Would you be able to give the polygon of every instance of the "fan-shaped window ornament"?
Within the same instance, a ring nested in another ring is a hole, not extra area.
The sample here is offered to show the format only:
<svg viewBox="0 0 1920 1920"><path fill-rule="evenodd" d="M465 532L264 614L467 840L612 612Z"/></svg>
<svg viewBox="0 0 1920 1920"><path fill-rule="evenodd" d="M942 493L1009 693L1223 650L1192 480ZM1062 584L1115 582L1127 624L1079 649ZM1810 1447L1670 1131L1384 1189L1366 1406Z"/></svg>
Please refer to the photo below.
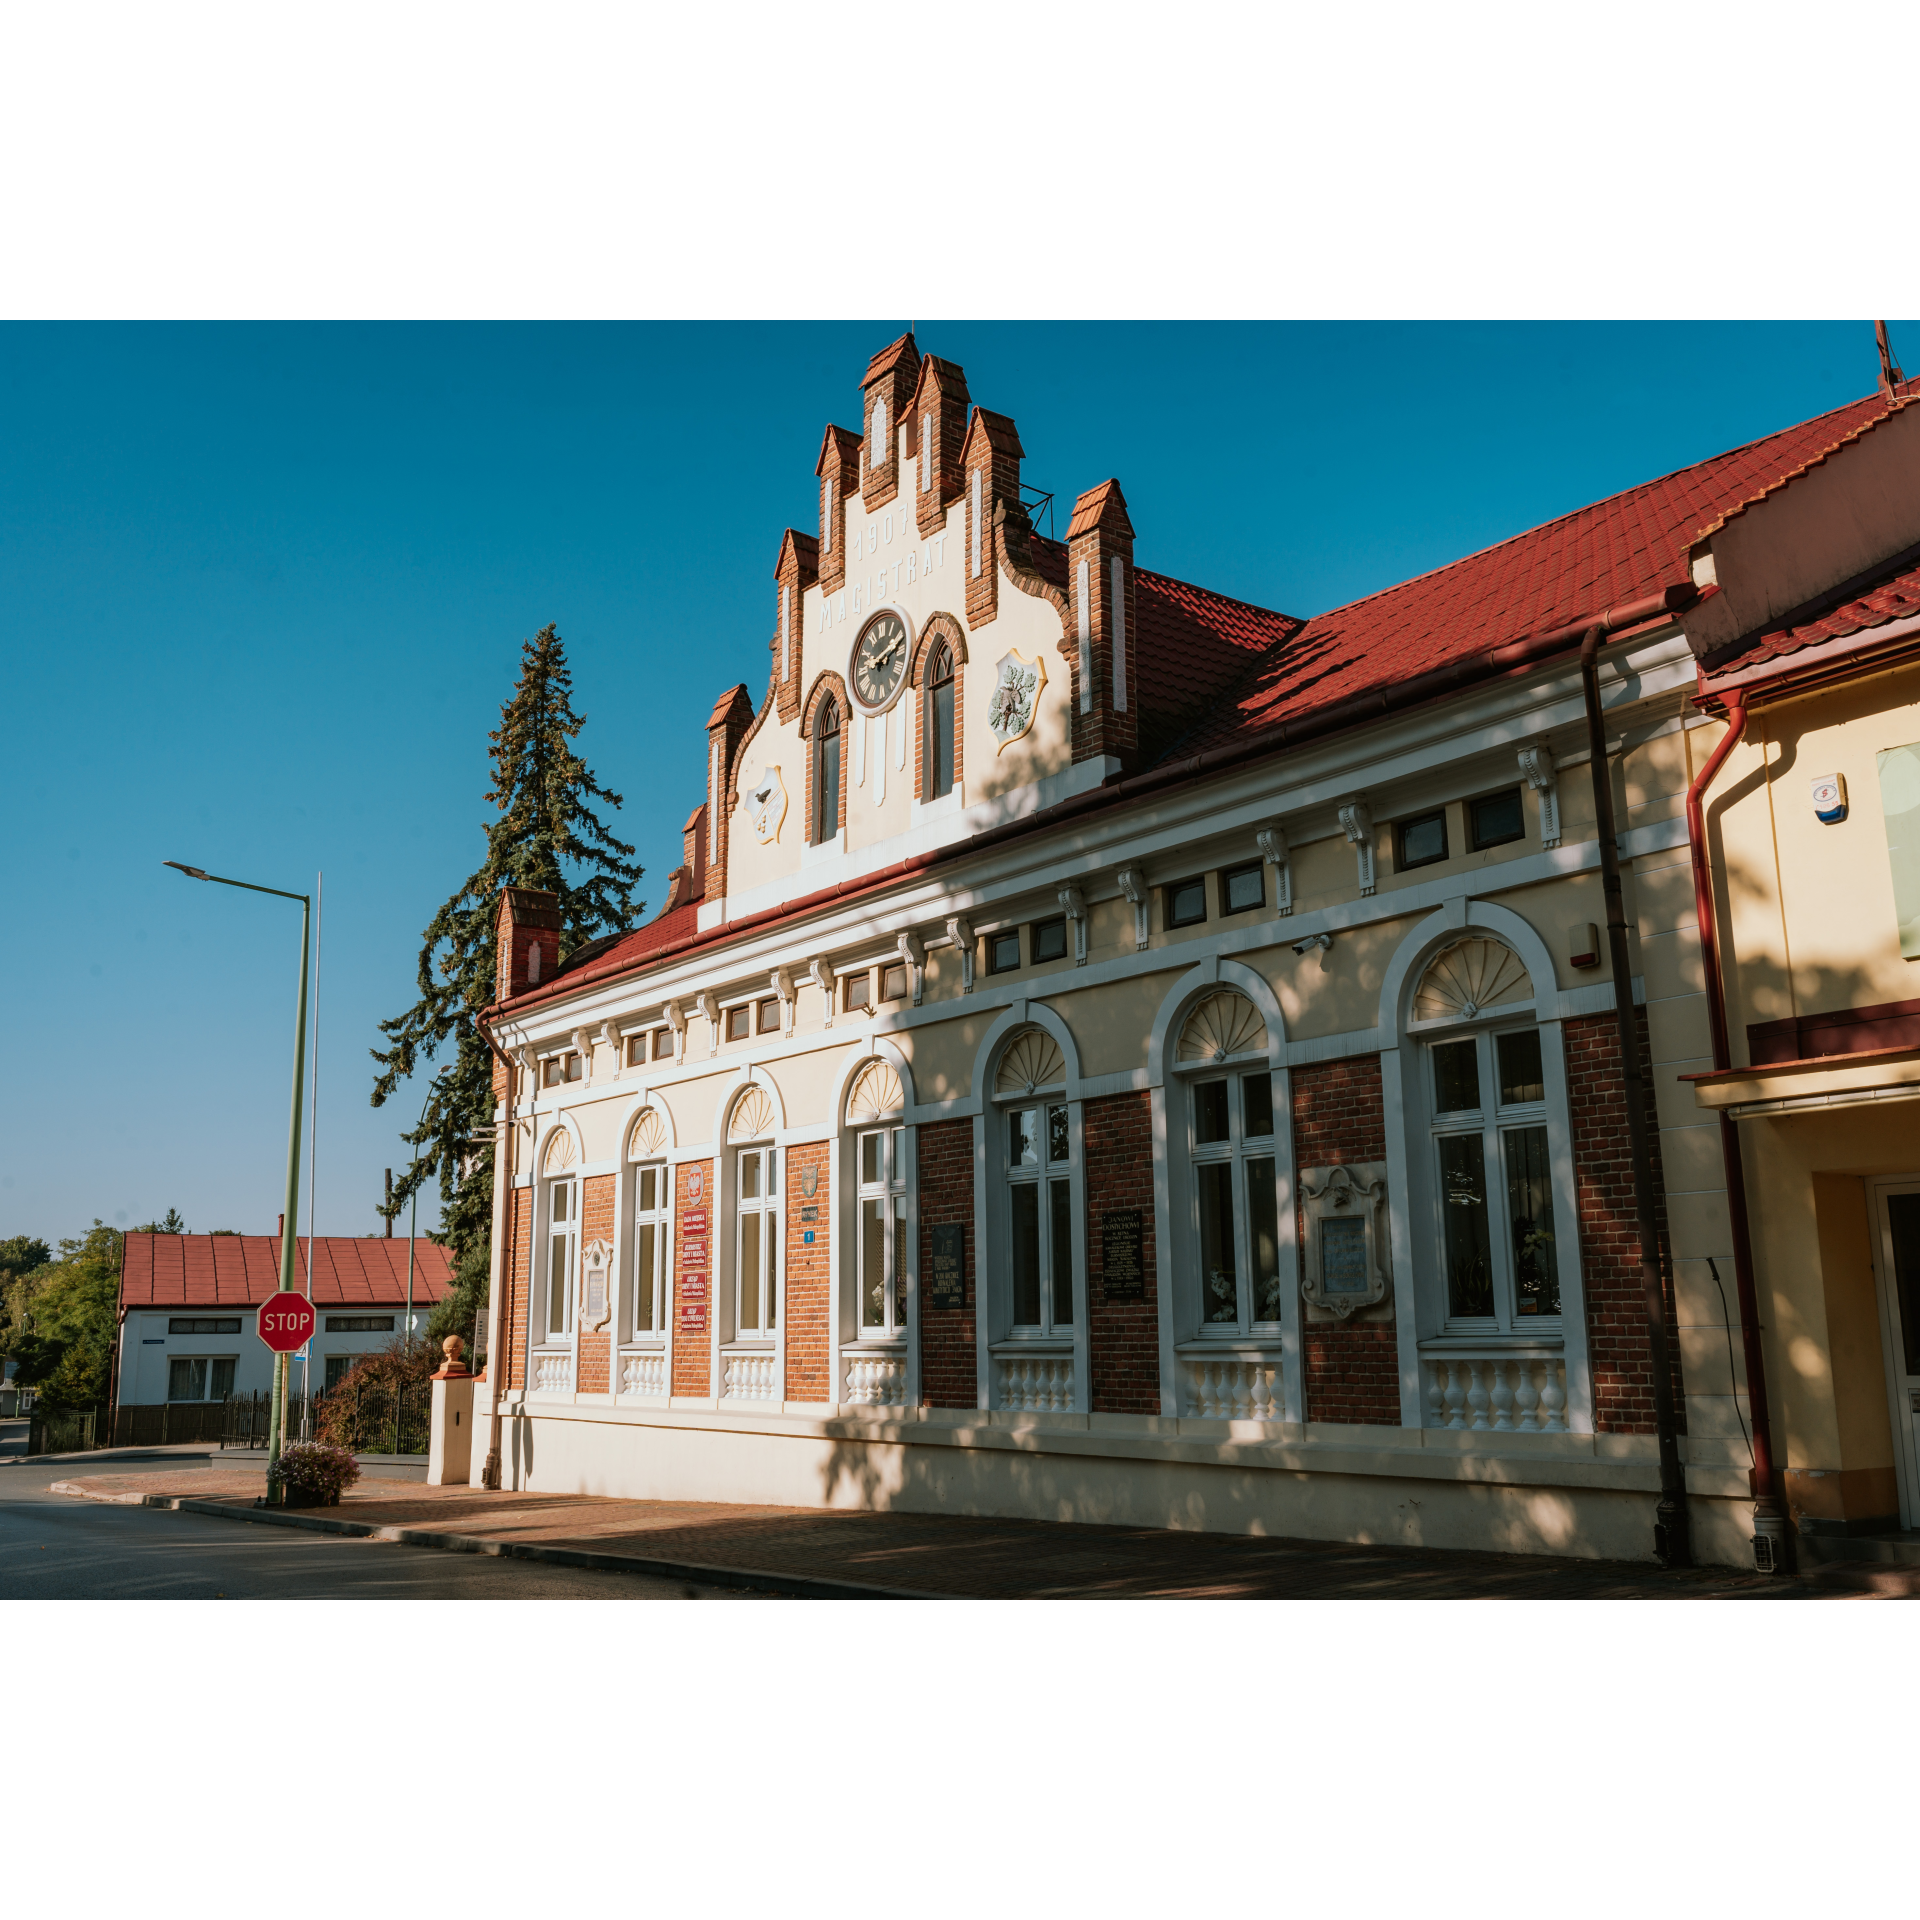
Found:
<svg viewBox="0 0 1920 1920"><path fill-rule="evenodd" d="M1209 995L1195 1007L1183 1027L1176 1056L1182 1064L1214 1062L1238 1055L1266 1052L1268 1039L1265 1022L1254 1004L1239 992L1221 991Z"/></svg>
<svg viewBox="0 0 1920 1920"><path fill-rule="evenodd" d="M765 1089L756 1084L748 1087L734 1107L729 1128L729 1139L743 1141L761 1138L772 1132L774 1127L774 1109L772 1100Z"/></svg>
<svg viewBox="0 0 1920 1920"><path fill-rule="evenodd" d="M1529 1003L1534 997L1530 975L1518 956L1503 943L1477 935L1457 942L1437 953L1429 963L1413 998L1413 1020L1469 1019L1493 1009Z"/></svg>
<svg viewBox="0 0 1920 1920"><path fill-rule="evenodd" d="M576 1156L574 1143L570 1130L560 1126L550 1137L543 1157L543 1171L549 1176L562 1172L573 1164Z"/></svg>
<svg viewBox="0 0 1920 1920"><path fill-rule="evenodd" d="M847 1107L848 1124L864 1126L903 1113L905 1103L903 1086L895 1067L883 1060L873 1060L861 1071L850 1092Z"/></svg>
<svg viewBox="0 0 1920 1920"><path fill-rule="evenodd" d="M638 1160L656 1157L666 1149L666 1130L660 1114L650 1106L640 1114L631 1131L629 1138L629 1159Z"/></svg>
<svg viewBox="0 0 1920 1920"><path fill-rule="evenodd" d="M996 1080L996 1094L1000 1096L1024 1096L1043 1088L1064 1086L1066 1074L1064 1055L1059 1043L1043 1029L1027 1028L1017 1035L1002 1057Z"/></svg>

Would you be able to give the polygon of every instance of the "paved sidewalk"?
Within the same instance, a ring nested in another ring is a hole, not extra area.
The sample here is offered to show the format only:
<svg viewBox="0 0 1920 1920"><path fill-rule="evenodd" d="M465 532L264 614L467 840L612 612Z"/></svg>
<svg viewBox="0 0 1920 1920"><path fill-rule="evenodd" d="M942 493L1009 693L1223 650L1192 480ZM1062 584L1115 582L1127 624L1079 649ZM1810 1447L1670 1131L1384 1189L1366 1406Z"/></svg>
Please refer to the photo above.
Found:
<svg viewBox="0 0 1920 1920"><path fill-rule="evenodd" d="M996 1598L1341 1598L1790 1599L1912 1596L1920 1587L1912 1572L1863 1566L1830 1567L1782 1580L1721 1568L1672 1573L1637 1564L939 1515L640 1501L409 1485L405 1494L362 1480L335 1509L266 1515L252 1505L265 1489L258 1471L217 1469L96 1475L56 1482L57 1490L96 1500L188 1507L193 1511L569 1564L661 1572L802 1594Z"/></svg>

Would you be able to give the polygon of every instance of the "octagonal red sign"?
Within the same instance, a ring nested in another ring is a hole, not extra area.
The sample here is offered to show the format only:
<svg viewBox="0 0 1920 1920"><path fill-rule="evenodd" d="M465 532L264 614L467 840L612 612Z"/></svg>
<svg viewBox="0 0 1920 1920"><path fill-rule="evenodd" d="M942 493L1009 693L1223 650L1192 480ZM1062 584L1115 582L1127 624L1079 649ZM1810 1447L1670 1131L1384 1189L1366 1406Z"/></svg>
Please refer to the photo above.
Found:
<svg viewBox="0 0 1920 1920"><path fill-rule="evenodd" d="M258 1315L258 1335L268 1347L277 1353L295 1352L310 1339L315 1328L316 1316L312 1303L296 1291L281 1291L271 1294Z"/></svg>

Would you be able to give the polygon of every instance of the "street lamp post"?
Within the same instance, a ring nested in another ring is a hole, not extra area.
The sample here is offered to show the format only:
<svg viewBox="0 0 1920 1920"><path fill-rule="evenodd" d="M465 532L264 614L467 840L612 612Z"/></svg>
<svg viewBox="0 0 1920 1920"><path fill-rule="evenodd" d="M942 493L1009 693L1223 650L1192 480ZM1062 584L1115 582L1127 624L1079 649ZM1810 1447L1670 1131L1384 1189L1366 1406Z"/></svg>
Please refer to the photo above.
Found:
<svg viewBox="0 0 1920 1920"><path fill-rule="evenodd" d="M295 1292L295 1280L302 1104L306 1065L310 896L221 877L183 863L169 861L162 863L196 880L231 886L298 901L303 909L293 1082L288 1146L285 1203L282 1222L279 1292ZM276 1353L268 1439L269 1469L269 1501L277 1503L279 1491L271 1473L282 1452L290 1358L285 1353Z"/></svg>

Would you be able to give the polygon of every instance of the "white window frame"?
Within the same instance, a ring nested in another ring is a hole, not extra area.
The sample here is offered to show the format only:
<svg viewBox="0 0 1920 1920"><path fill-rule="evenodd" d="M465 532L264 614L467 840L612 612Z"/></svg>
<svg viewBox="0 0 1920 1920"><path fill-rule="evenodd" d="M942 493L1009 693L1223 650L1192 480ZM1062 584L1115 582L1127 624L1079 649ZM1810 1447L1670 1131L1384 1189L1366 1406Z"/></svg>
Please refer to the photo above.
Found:
<svg viewBox="0 0 1920 1920"><path fill-rule="evenodd" d="M229 1354L194 1354L178 1355L169 1353L166 1357L168 1366L167 1404L192 1405L218 1404L220 1399L211 1392L215 1367L223 1363L237 1371L238 1356ZM190 1367L197 1364L205 1368L202 1384L205 1391L194 1397L177 1400L172 1395L173 1367L184 1364ZM230 1377L227 1398L236 1390Z"/></svg>
<svg viewBox="0 0 1920 1920"><path fill-rule="evenodd" d="M543 1209L545 1230L541 1239L541 1259L539 1275L539 1316L535 1349L546 1353L573 1349L575 1328L575 1298L579 1274L581 1182L577 1175L560 1175L544 1179ZM563 1240L562 1330L553 1329L553 1248L555 1240ZM567 1198L562 1219L555 1220L556 1196L565 1191Z"/></svg>
<svg viewBox="0 0 1920 1920"><path fill-rule="evenodd" d="M1192 1275L1191 1306L1195 1338L1281 1342L1285 1332L1288 1289L1298 1263L1287 1261L1285 1238L1292 1210L1286 1205L1287 1170L1280 1161L1286 1137L1280 1118L1281 1089L1265 1058L1238 1063L1184 1063L1173 1072L1183 1106L1183 1140L1189 1168L1182 1225ZM1221 1303L1202 1267L1201 1167L1224 1164L1230 1167L1235 1272L1233 1314L1216 1318ZM1275 1254L1272 1315L1260 1315L1254 1293L1249 1165L1264 1159L1272 1163ZM1229 1128L1227 1140L1201 1143L1197 1132L1202 1085L1226 1084ZM1245 1130L1245 1082L1266 1079L1272 1102L1272 1130L1250 1137Z"/></svg>
<svg viewBox="0 0 1920 1920"><path fill-rule="evenodd" d="M629 1256L624 1263L623 1299L619 1313L623 1345L652 1348L665 1345L670 1307L671 1247L673 1208L673 1168L662 1159L635 1164L629 1168ZM655 1324L648 1328L638 1325L638 1303L650 1287L653 1295ZM645 1228L655 1229L651 1277L643 1274L641 1267ZM654 1177L656 1205L650 1209L641 1205L643 1176Z"/></svg>
<svg viewBox="0 0 1920 1920"><path fill-rule="evenodd" d="M907 1341L909 1329L908 1276L911 1270L907 1192L908 1154L904 1122L896 1119L858 1130L854 1136L855 1201L854 1262L856 1286L855 1341L897 1346ZM870 1271L865 1227L867 1207L877 1202L881 1207L883 1271L877 1279ZM869 1297L877 1284L881 1290L882 1319L878 1325L868 1323L866 1313ZM876 1143L875 1178L866 1178L867 1142Z"/></svg>
<svg viewBox="0 0 1920 1920"><path fill-rule="evenodd" d="M1076 1341L1086 1310L1085 1259L1077 1193L1078 1115L1063 1093L1053 1097L1040 1093L997 1101L993 1114L998 1133L998 1170L1006 1201L997 1247L1007 1279L1002 1310L1006 1340ZM1015 1320L1013 1236L1016 1192L1028 1188L1038 1189L1037 1208L1040 1320L1030 1323ZM1068 1316L1061 1319L1059 1277L1054 1271L1053 1192L1057 1186L1067 1190L1069 1267L1067 1276ZM1030 1114L1041 1151L1033 1162L1015 1162L1012 1148L1016 1121ZM1066 1153L1056 1159L1052 1150L1053 1114L1060 1113L1066 1136Z"/></svg>
<svg viewBox="0 0 1920 1920"><path fill-rule="evenodd" d="M782 1323L784 1264L781 1258L780 1233L782 1216L779 1149L766 1142L741 1145L731 1153L732 1194L730 1208L732 1280L729 1303L734 1344L745 1347L775 1349ZM764 1324L746 1327L742 1311L745 1276L742 1267L746 1237L743 1220L751 1214L763 1219L764 1284L770 1293L770 1303L763 1300L757 1306L771 1305ZM745 1193L747 1165L758 1164L760 1193L749 1199Z"/></svg>

